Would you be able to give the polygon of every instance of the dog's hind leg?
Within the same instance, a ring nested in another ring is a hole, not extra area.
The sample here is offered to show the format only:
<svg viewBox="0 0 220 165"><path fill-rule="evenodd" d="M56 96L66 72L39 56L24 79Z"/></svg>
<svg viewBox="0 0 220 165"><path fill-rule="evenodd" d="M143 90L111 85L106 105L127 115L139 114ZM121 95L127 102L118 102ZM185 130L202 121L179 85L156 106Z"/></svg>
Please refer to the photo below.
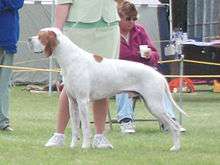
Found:
<svg viewBox="0 0 220 165"><path fill-rule="evenodd" d="M78 106L79 110L79 113L81 121L82 127L83 139L82 148L89 148L91 144L91 140L90 127L88 111L89 107L89 100L86 98L84 99L80 98L82 99L77 99Z"/></svg>
<svg viewBox="0 0 220 165"><path fill-rule="evenodd" d="M145 105L147 106L152 115L153 115L161 122L169 126L172 136L173 143L173 147L169 150L174 151L176 151L180 149L180 125L176 122L165 112L162 102L162 96L158 95L155 98L153 95L150 97L143 97Z"/></svg>
<svg viewBox="0 0 220 165"><path fill-rule="evenodd" d="M179 124L175 121L165 112L157 114L154 114L158 119L159 120L163 123L168 126L171 132L172 137L173 145L170 149L170 151L178 151L180 148L180 128Z"/></svg>
<svg viewBox="0 0 220 165"><path fill-rule="evenodd" d="M179 123L173 120L167 113L163 113L162 115L161 113L161 118L163 122L167 125L168 125L168 126L170 130L172 135L173 145L170 149L170 151L178 151L180 148L181 147L180 142L180 127Z"/></svg>
<svg viewBox="0 0 220 165"><path fill-rule="evenodd" d="M72 136L72 140L70 146L72 148L74 148L77 144L78 140L79 142L80 135L79 131L80 125L80 121L79 112L76 100L71 98L70 100L69 98L69 108L70 118L71 124Z"/></svg>

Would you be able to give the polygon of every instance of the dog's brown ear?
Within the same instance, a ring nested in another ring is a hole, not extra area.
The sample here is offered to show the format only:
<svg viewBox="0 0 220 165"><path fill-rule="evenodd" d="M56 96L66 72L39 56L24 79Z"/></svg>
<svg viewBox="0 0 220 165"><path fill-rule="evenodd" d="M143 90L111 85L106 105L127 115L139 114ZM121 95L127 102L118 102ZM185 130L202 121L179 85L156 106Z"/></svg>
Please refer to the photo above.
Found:
<svg viewBox="0 0 220 165"><path fill-rule="evenodd" d="M47 57L51 56L53 52L57 45L57 40L55 32L51 31L48 31L47 34L47 43L45 47L45 50L44 50Z"/></svg>

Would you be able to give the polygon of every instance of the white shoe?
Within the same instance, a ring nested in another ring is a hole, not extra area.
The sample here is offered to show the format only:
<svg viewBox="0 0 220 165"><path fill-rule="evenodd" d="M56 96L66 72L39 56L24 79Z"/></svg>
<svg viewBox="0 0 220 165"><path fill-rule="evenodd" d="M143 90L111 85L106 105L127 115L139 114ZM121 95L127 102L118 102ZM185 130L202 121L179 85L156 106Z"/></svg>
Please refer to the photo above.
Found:
<svg viewBox="0 0 220 165"><path fill-rule="evenodd" d="M121 132L124 133L135 133L135 127L133 122L129 121L130 122L125 122L127 123L123 122L120 124Z"/></svg>
<svg viewBox="0 0 220 165"><path fill-rule="evenodd" d="M112 145L108 140L103 134L96 134L93 139L92 147L95 148L101 149L105 149L110 148L111 149L114 147Z"/></svg>
<svg viewBox="0 0 220 165"><path fill-rule="evenodd" d="M59 147L64 146L64 141L65 135L63 134L58 133L54 133L54 134L48 141L45 145L45 147Z"/></svg>

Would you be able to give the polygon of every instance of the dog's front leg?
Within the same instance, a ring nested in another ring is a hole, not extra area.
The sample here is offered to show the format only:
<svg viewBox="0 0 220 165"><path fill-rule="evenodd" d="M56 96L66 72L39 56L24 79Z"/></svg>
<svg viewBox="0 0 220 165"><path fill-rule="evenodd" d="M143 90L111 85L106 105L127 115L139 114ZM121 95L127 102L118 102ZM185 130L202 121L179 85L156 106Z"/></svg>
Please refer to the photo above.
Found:
<svg viewBox="0 0 220 165"><path fill-rule="evenodd" d="M70 120L71 122L72 136L72 140L70 146L72 148L74 148L77 144L77 143L79 140L80 135L79 133L80 123L80 119L79 112L76 100L72 98L69 96L68 95L69 105Z"/></svg>
<svg viewBox="0 0 220 165"><path fill-rule="evenodd" d="M88 98L85 98L81 99L77 99L78 106L79 110L79 113L81 121L82 127L83 139L82 148L89 148L91 144L90 139L91 141L91 137L89 123L90 125L89 120L89 114L88 116L89 112L88 113L89 105L89 100Z"/></svg>

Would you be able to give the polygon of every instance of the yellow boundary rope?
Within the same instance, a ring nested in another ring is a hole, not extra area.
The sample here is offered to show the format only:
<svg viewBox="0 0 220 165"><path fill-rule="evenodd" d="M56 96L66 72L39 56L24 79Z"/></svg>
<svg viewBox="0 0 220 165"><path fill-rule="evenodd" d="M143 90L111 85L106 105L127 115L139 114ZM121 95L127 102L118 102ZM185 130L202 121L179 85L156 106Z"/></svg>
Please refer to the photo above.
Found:
<svg viewBox="0 0 220 165"><path fill-rule="evenodd" d="M26 67L16 66L12 66L0 65L0 69L1 67L4 68L9 68L14 69L14 72L37 72L35 71L42 72L54 72L59 73L61 70L59 68L53 69L44 69L40 68ZM220 75L181 75L183 76L177 75L163 75L168 78L179 77L197 78L219 78L220 76ZM210 65L220 66L220 63L207 62L203 61L188 60L184 59L183 61L185 62L201 64ZM182 61L179 59L175 59L177 60L169 60L163 61L159 61L160 64L167 63L178 62Z"/></svg>
<svg viewBox="0 0 220 165"><path fill-rule="evenodd" d="M0 67L4 68L8 68L17 70L28 71L33 71L48 72L60 72L60 69L56 68L58 69L47 69L37 68L27 67L13 66L0 65Z"/></svg>
<svg viewBox="0 0 220 165"><path fill-rule="evenodd" d="M194 63L200 64L211 65L220 66L220 63L207 62L203 61L187 60L186 59L182 60L185 62Z"/></svg>
<svg viewBox="0 0 220 165"><path fill-rule="evenodd" d="M220 75L181 75L183 76L179 75L164 75L165 77L170 78L182 78L180 77L185 78L220 78Z"/></svg>
<svg viewBox="0 0 220 165"><path fill-rule="evenodd" d="M211 65L220 66L220 63L215 63L211 62L201 61L190 60L184 59L183 62L194 63L200 64ZM160 64L167 63L178 62L182 61L179 59L175 59L177 60L169 60L163 61L159 61Z"/></svg>
<svg viewBox="0 0 220 165"><path fill-rule="evenodd" d="M177 59L175 60L171 60L161 61L157 62L161 64L166 63L179 62L182 60Z"/></svg>

